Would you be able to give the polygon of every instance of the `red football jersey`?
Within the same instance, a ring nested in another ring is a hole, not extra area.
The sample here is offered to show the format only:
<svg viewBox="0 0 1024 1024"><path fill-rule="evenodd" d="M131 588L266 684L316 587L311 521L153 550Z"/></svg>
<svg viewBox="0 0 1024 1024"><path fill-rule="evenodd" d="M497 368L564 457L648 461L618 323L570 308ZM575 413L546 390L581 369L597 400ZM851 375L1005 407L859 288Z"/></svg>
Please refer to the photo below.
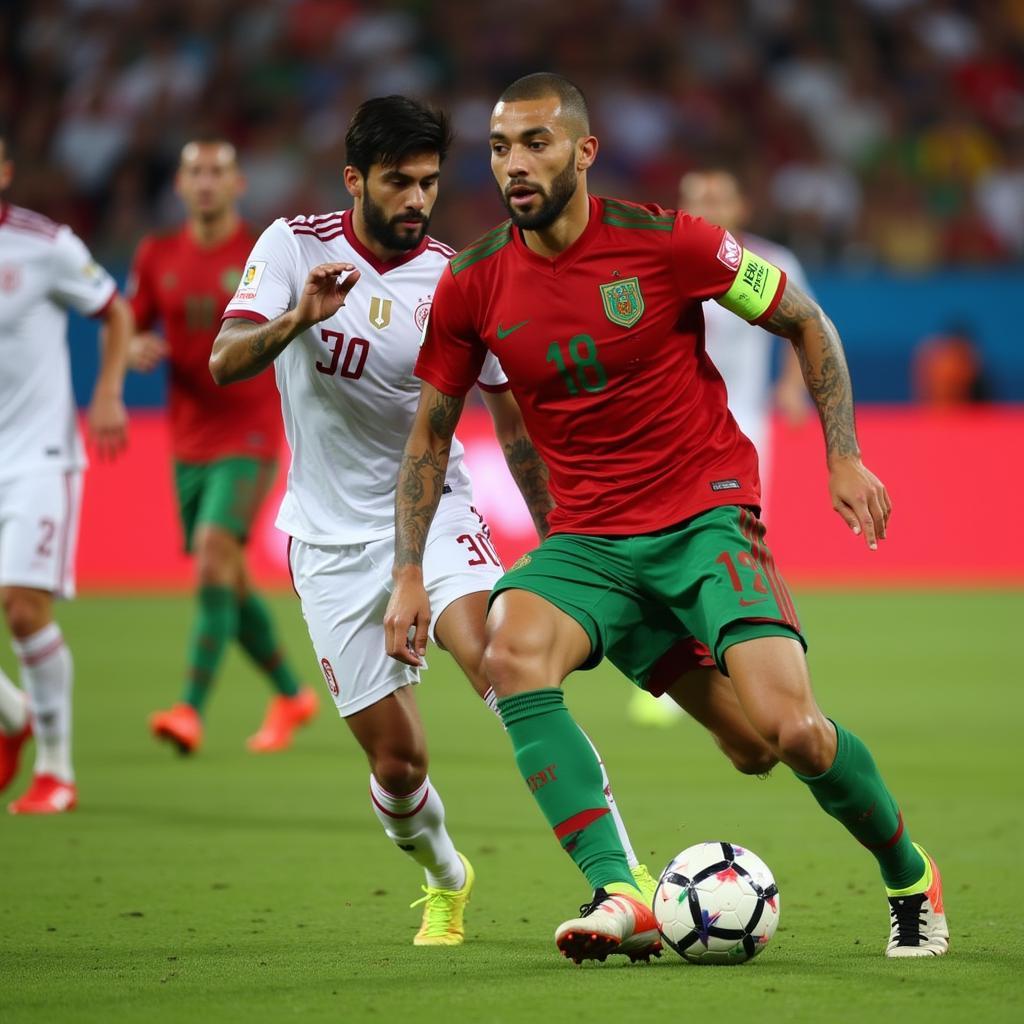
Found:
<svg viewBox="0 0 1024 1024"><path fill-rule="evenodd" d="M145 237L138 248L129 281L129 297L139 331L150 330L158 321L169 347L169 416L174 457L182 461L203 463L230 456L276 457L282 433L280 403L273 373L265 373L222 389L212 379L208 365L212 346L220 326L222 311L234 294L256 237L242 224L233 235L218 245L209 248L199 245L186 226L171 235Z"/></svg>
<svg viewBox="0 0 1024 1024"><path fill-rule="evenodd" d="M551 532L620 535L653 532L721 504L760 505L756 452L730 415L723 381L705 352L701 301L750 287L743 301L758 308L757 323L771 316L785 287L785 276L747 254L724 229L675 211L591 197L588 226L574 244L552 260L529 251L518 231L508 221L455 257L439 281L415 373L444 393L460 397L473 386L487 350L494 351L506 373L536 447L550 469L550 490L558 506L550 518Z"/></svg>

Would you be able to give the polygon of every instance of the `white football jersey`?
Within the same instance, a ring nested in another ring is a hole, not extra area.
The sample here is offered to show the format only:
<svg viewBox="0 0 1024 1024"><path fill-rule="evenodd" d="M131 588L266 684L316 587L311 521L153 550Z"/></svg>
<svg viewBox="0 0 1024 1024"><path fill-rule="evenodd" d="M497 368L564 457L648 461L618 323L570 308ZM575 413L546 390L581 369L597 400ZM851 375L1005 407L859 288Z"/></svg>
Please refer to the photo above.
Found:
<svg viewBox="0 0 1024 1024"><path fill-rule="evenodd" d="M77 425L66 336L68 308L88 317L101 314L116 294L115 281L92 258L88 250L71 229L23 208L0 204L0 480L48 470L65 471L84 467L85 455Z"/></svg>
<svg viewBox="0 0 1024 1024"><path fill-rule="evenodd" d="M256 243L224 318L240 317L264 323L295 307L311 268L327 262L350 262L362 275L337 314L297 336L275 361L276 380L281 394L284 424L292 455L286 489L276 526L297 539L316 545L359 544L394 533L395 480L418 402L421 382L412 374L436 285L454 250L428 237L414 250L384 265L360 243L353 229L351 211L272 222ZM471 491L460 442L452 440L445 487L465 496ZM508 380L492 356L480 374L481 387L505 391Z"/></svg>
<svg viewBox="0 0 1024 1024"><path fill-rule="evenodd" d="M706 350L725 381L728 394L728 405L741 430L754 444L763 459L767 436L767 426L772 404L771 372L774 336L740 318L715 302L705 302L704 307ZM744 234L739 238L744 247L763 257L783 271L796 285L809 294L810 290L803 270L795 255L787 248L754 235Z"/></svg>

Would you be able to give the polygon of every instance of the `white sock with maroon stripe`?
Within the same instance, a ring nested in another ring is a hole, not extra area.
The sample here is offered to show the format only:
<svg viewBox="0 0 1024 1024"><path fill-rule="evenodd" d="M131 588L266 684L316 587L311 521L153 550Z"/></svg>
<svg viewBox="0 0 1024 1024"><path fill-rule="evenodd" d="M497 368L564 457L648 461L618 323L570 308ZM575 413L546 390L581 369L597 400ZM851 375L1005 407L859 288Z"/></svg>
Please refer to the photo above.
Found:
<svg viewBox="0 0 1024 1024"><path fill-rule="evenodd" d="M402 850L425 869L428 885L438 888L459 889L465 884L465 869L446 830L443 804L428 776L414 792L405 796L398 796L388 793L371 774L370 781L371 804L387 835Z"/></svg>
<svg viewBox="0 0 1024 1024"><path fill-rule="evenodd" d="M28 717L28 708L25 694L8 678L0 668L0 733L10 736L21 732L24 727Z"/></svg>
<svg viewBox="0 0 1024 1024"><path fill-rule="evenodd" d="M594 743L581 727L580 730L590 746L599 764L602 775L602 784L607 804L625 853L629 867L636 867L639 863L615 800L610 781L602 758ZM497 705L497 699L493 689L489 686L482 697L484 702L497 716L500 722L501 718Z"/></svg>
<svg viewBox="0 0 1024 1024"><path fill-rule="evenodd" d="M73 674L72 658L57 624L53 622L26 639L11 641L21 665L21 678L28 700L36 746L35 774L48 774L70 783L74 778L71 762L71 698Z"/></svg>

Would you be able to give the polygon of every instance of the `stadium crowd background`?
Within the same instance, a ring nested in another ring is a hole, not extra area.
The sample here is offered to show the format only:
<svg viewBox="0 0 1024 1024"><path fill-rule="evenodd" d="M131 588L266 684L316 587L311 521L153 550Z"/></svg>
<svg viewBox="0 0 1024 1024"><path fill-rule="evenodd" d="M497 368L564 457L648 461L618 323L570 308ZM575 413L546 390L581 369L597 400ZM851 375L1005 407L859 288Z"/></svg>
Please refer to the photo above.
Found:
<svg viewBox="0 0 1024 1024"><path fill-rule="evenodd" d="M1007 265L1024 259L1024 0L605 0L490 2L390 0L29 0L5 5L0 18L0 117L9 127L19 168L12 199L75 226L103 262L123 267L141 235L180 216L169 184L181 142L197 132L220 132L237 142L249 183L244 212L258 226L283 213L328 210L340 206L344 133L351 110L367 95L403 92L427 97L452 111L459 138L447 169L433 233L459 246L491 226L501 213L486 159L486 117L499 90L523 70L554 68L578 82L588 95L603 148L593 190L674 206L677 177L690 166L724 161L743 172L755 204L753 229L791 245L808 265L922 272L944 267Z"/></svg>

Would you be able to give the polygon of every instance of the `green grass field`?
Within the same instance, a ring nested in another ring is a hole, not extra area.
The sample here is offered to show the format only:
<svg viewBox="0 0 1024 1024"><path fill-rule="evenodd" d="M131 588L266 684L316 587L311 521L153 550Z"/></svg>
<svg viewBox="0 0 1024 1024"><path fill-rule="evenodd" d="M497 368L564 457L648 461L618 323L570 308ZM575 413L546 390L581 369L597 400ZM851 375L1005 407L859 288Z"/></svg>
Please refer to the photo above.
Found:
<svg viewBox="0 0 1024 1024"><path fill-rule="evenodd" d="M953 939L951 955L939 961L886 961L887 910L874 863L783 769L764 782L737 775L692 721L653 731L623 723L628 684L608 668L571 679L568 701L605 756L637 848L656 870L677 850L702 839L730 839L752 848L772 866L783 894L781 924L772 946L751 965L735 968L688 967L670 951L650 967L614 961L577 968L556 955L552 929L589 896L570 861L561 853L515 771L506 737L442 654L436 654L420 695L434 759L431 773L446 803L452 836L478 869L465 947L443 950L413 948L420 871L386 840L368 806L366 764L324 695L322 715L287 754L256 759L242 745L262 715L267 690L240 655L232 654L210 705L206 748L194 759L180 759L146 735L146 713L176 698L191 604L182 597L85 598L60 610L76 662L76 753L81 807L53 820L0 817L0 1021L25 1021L432 1021L663 1020L713 1017L720 1020L957 1022L1024 1020L1020 860L1024 851L1020 743L1024 594L1017 592L912 592L802 593L799 607L811 642L811 661L821 705L868 741L902 804L909 828L941 861ZM274 602L295 660L312 680L317 672L295 601L283 595ZM27 763L4 799L27 784ZM13 670L6 643L0 661Z"/></svg>

